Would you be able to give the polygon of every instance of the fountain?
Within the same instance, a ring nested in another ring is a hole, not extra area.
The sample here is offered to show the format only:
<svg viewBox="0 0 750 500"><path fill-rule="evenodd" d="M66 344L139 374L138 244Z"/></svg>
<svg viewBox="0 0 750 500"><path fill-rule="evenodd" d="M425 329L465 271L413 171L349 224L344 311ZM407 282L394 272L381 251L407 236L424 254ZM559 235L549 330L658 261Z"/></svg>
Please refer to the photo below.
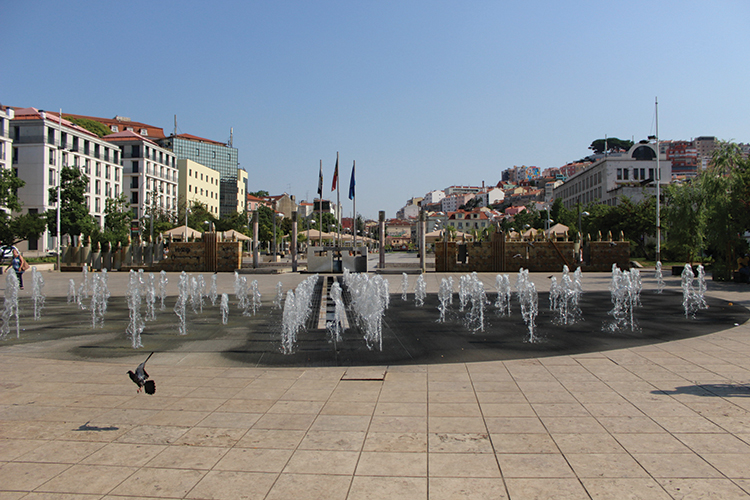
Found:
<svg viewBox="0 0 750 500"><path fill-rule="evenodd" d="M71 303L73 302L78 303L77 300L76 285L74 280L70 278L69 283L67 298L67 303Z"/></svg>
<svg viewBox="0 0 750 500"><path fill-rule="evenodd" d="M407 273L402 273L401 290L401 297L403 301L407 301L408 291L408 277Z"/></svg>
<svg viewBox="0 0 750 500"><path fill-rule="evenodd" d="M529 278L529 270L519 269L516 285L517 294L520 305L522 317L528 329L529 334L527 340L530 344L538 341L535 330L536 326L535 322L538 312L538 296L535 285Z"/></svg>
<svg viewBox="0 0 750 500"><path fill-rule="evenodd" d="M336 280L331 286L330 291L331 298L334 303L334 316L333 321L328 321L326 325L329 335L331 341L337 343L342 341L344 329L344 320L346 316L346 311L343 299L343 295L341 287Z"/></svg>
<svg viewBox="0 0 750 500"><path fill-rule="evenodd" d="M222 320L222 324L226 325L228 320L229 308L229 299L228 294L222 292L220 303L220 309Z"/></svg>
<svg viewBox="0 0 750 500"><path fill-rule="evenodd" d="M654 276L657 283L657 293L660 294L662 293L665 287L665 283L663 279L662 269L662 265L660 261L656 261L655 274Z"/></svg>
<svg viewBox="0 0 750 500"><path fill-rule="evenodd" d="M102 317L106 314L108 306L108 301L111 295L108 285L108 279L109 275L106 269L102 269L101 273L99 274L100 278L101 292L101 300L99 301L100 313Z"/></svg>
<svg viewBox="0 0 750 500"><path fill-rule="evenodd" d="M421 307L424 305L424 301L426 296L426 284L423 275L420 274L417 280L415 288L415 303L417 307Z"/></svg>
<svg viewBox="0 0 750 500"><path fill-rule="evenodd" d="M452 296L453 292L452 288L451 283L448 279L442 277L438 295L439 304L438 308L440 312L440 316L437 322L444 323L446 319L446 313L451 301Z"/></svg>
<svg viewBox="0 0 750 500"><path fill-rule="evenodd" d="M496 276L496 282L497 296L495 306L497 313L501 316L510 316L511 312L511 300L512 294L509 276L506 274Z"/></svg>
<svg viewBox="0 0 750 500"><path fill-rule="evenodd" d="M11 327L11 319L15 316L16 338L20 338L19 311L18 297L19 289L19 283L15 272L8 272L6 278L6 283L4 297L4 309L2 315L3 323L0 329L0 339L5 339L9 335Z"/></svg>
<svg viewBox="0 0 750 500"><path fill-rule="evenodd" d="M44 307L45 297L43 289L45 283L41 273L38 271L36 266L31 266L32 288L32 300L34 307L34 319L37 320L41 319L41 312Z"/></svg>
<svg viewBox="0 0 750 500"><path fill-rule="evenodd" d="M489 306L485 289L489 274L461 276L465 310L459 315L457 305L451 313L454 288L450 275L439 279L439 288L423 296L423 308L404 300L389 304L388 282L381 276L344 272L344 279L316 279L317 285L302 284L291 290L290 301L277 306L279 285L276 289L277 300L262 304L256 299L254 315L229 315L229 294L221 295L220 311L186 314L187 299L200 288L199 281L182 272L174 304L181 336L187 334L187 315L192 322L188 337L175 336L174 316L154 314L151 303L155 303L155 277L147 272L137 276L137 295L129 285L127 298L115 297L104 325L105 273L89 273L91 316L62 311L65 298L47 298L42 318L32 323L29 309L27 335L19 342L32 342L71 336L72 352L83 357L120 355L124 344L144 345L151 350L166 350L174 343L187 352L227 345L220 355L237 362L264 366L283 365L327 366L420 364L473 361L570 354L639 345L705 333L744 322L748 317L747 309L707 296L702 299L712 308L700 312L700 321L687 320L675 290L666 289L661 295L652 290L643 291L642 306L637 306L640 289L639 273L615 271L611 290L583 290L580 269L573 273L564 269L550 287L550 308L539 309L539 301L547 301L546 290L537 294L531 283L550 285L548 277L520 271L516 290L511 291L508 275L495 275L497 317L487 322L485 309ZM129 333L127 342L121 333L134 313L142 311L149 322L148 334ZM699 308L701 293L705 291L705 274L700 269L693 278L688 298ZM239 293L244 287L248 311L252 311L254 291L261 288L237 277ZM103 334L92 336L80 335L80 325L91 325ZM511 303L518 299L521 314L511 314ZM12 313L6 317L7 338L13 321ZM586 313L586 323L576 313L577 308ZM318 297L327 297L327 304L318 302ZM611 299L614 311L604 306ZM272 280L264 283L273 290ZM221 342L200 344L213 339Z"/></svg>
<svg viewBox="0 0 750 500"><path fill-rule="evenodd" d="M186 318L186 307L190 291L189 290L190 287L188 275L182 270L178 284L178 296L174 307L174 311L179 320L178 330L180 335L187 335Z"/></svg>
<svg viewBox="0 0 750 500"><path fill-rule="evenodd" d="M467 328L473 332L484 331L485 327L484 316L484 309L487 302L486 295L483 284L476 273L472 273L466 281L466 289L468 300L471 304L471 308L465 317L464 322Z"/></svg>
<svg viewBox="0 0 750 500"><path fill-rule="evenodd" d="M283 354L290 354L294 353L298 332L305 327L307 320L311 313L311 307L313 292L320 276L316 275L307 278L298 285L295 291L289 290L284 303L282 322L281 349Z"/></svg>
<svg viewBox="0 0 750 500"><path fill-rule="evenodd" d="M634 277L632 273L628 271L622 271L613 263L612 270L612 276L609 289L610 287L611 300L614 306L609 313L615 320L603 326L604 331L615 332L627 329L631 331L638 331L639 329L635 316L635 308L640 305L640 292L638 276Z"/></svg>
<svg viewBox="0 0 750 500"><path fill-rule="evenodd" d="M167 289L168 279L165 271L163 269L160 273L159 288L160 310L165 310L165 300L167 296ZM106 270L103 270L104 273Z"/></svg>
<svg viewBox="0 0 750 500"><path fill-rule="evenodd" d="M358 326L364 333L364 337L367 348L371 350L377 348L378 351L382 351L382 318L388 306L388 282L377 274L371 278L364 274L344 273L344 283L351 296L351 308L356 317Z"/></svg>
<svg viewBox="0 0 750 500"><path fill-rule="evenodd" d="M282 308L283 296L283 284L279 281L276 286L276 294L273 303L273 308L276 309L280 309Z"/></svg>
<svg viewBox="0 0 750 500"><path fill-rule="evenodd" d="M145 321L154 321L156 318L156 288L155 277L153 273L149 273L148 280L146 287L146 312Z"/></svg>
<svg viewBox="0 0 750 500"><path fill-rule="evenodd" d="M215 306L218 298L217 281L217 274L214 273L212 276L211 285L208 296L211 301L212 306Z"/></svg>
<svg viewBox="0 0 750 500"><path fill-rule="evenodd" d="M459 311L463 312L468 301L469 295L469 284L470 276L466 275L462 275L459 279Z"/></svg>
<svg viewBox="0 0 750 500"><path fill-rule="evenodd" d="M129 317L130 321L126 330L126 334L132 339L132 347L135 349L142 347L141 334L145 328L145 324L140 312L141 300L141 284L138 276L131 269L127 291L127 298L129 313Z"/></svg>
<svg viewBox="0 0 750 500"><path fill-rule="evenodd" d="M681 277L681 286L683 293L683 309L686 317L694 318L698 310L709 308L705 299L706 286L704 269L702 265L698 266L698 281L697 286L693 283L695 279L691 264L685 264Z"/></svg>
<svg viewBox="0 0 750 500"><path fill-rule="evenodd" d="M236 274L236 278L234 287L235 291L235 295L238 301L238 308L243 311L242 314L247 315L248 310L249 306L248 299L247 280L245 276L237 276Z"/></svg>
<svg viewBox="0 0 750 500"><path fill-rule="evenodd" d="M203 296L202 289L201 285L202 279L200 281L194 277L191 277L190 282L190 302L193 313L202 313L203 309Z"/></svg>
<svg viewBox="0 0 750 500"><path fill-rule="evenodd" d="M583 288L581 283L580 268L574 274L574 279L571 279L568 267L564 264L561 282L559 285L553 276L550 291L550 310L554 312L555 316L553 322L559 325L570 325L582 320L582 313L579 306Z"/></svg>
<svg viewBox="0 0 750 500"><path fill-rule="evenodd" d="M249 304L252 310L253 317L261 306L261 295L259 289L257 280L252 280L250 288L250 300ZM245 315L249 315L247 309L243 314Z"/></svg>
<svg viewBox="0 0 750 500"><path fill-rule="evenodd" d="M92 314L92 329L96 329L98 326L103 328L104 324L103 318L105 305L104 281L101 275L95 273L92 277L92 285L91 302L90 306Z"/></svg>

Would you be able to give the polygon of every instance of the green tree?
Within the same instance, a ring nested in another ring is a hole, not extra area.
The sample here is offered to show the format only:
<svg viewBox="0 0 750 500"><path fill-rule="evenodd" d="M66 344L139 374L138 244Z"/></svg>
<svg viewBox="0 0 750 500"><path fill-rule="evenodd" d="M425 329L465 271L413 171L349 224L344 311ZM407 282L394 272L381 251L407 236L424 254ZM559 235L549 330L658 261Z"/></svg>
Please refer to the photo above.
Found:
<svg viewBox="0 0 750 500"><path fill-rule="evenodd" d="M269 192L264 190L258 190L260 191L253 192L249 192L246 194L260 198L264 198L269 196Z"/></svg>
<svg viewBox="0 0 750 500"><path fill-rule="evenodd" d="M338 222L333 214L329 212L323 212L323 232L336 232L338 228ZM320 212L314 212L310 217L310 225L311 229L319 229L320 227L319 223L320 219Z"/></svg>
<svg viewBox="0 0 750 500"><path fill-rule="evenodd" d="M713 279L722 280L731 279L731 273L735 266L735 257L738 250L743 252L746 244L741 236L750 226L750 205L748 205L750 192L750 160L743 158L738 144L723 141L714 152L711 165L698 177L697 181L703 196L702 212L706 219L705 236L708 251L714 256L716 262L713 271Z"/></svg>
<svg viewBox="0 0 750 500"><path fill-rule="evenodd" d="M108 127L102 123L94 120L83 118L74 118L69 116L65 116L64 119L68 120L75 124L80 126L93 133L101 137L111 134L112 130Z"/></svg>
<svg viewBox="0 0 750 500"><path fill-rule="evenodd" d="M605 152L605 141L606 143L606 152L610 153L623 150L626 151L630 149L634 144L632 140L622 140L614 137L612 138L594 140L589 147L594 153L601 154Z"/></svg>
<svg viewBox="0 0 750 500"><path fill-rule="evenodd" d="M692 263L705 247L706 218L703 209L703 198L699 184L695 182L688 181L681 184L671 184L665 188L665 205L662 210L663 224L668 230L666 236L665 249L672 254L674 259Z"/></svg>
<svg viewBox="0 0 750 500"><path fill-rule="evenodd" d="M247 215L242 212L236 212L232 214L221 218L215 222L215 229L218 231L227 231L233 229L241 233L246 234L248 233L248 222Z"/></svg>
<svg viewBox="0 0 750 500"><path fill-rule="evenodd" d="M61 170L61 234L70 236L73 241L81 235L88 237L98 230L98 226L85 202L85 194L88 183L88 177L76 166L64 166ZM49 209L46 213L47 229L55 235L57 231L56 209ZM49 190L50 205L57 205L57 188L52 186Z"/></svg>
<svg viewBox="0 0 750 500"><path fill-rule="evenodd" d="M100 236L100 241L113 245L117 244L124 246L128 244L133 215L130 209L126 195L122 193L116 198L107 198L105 207L104 230Z"/></svg>
<svg viewBox="0 0 750 500"><path fill-rule="evenodd" d="M5 209L0 211L0 242L7 245L13 245L23 240L36 239L44 232L44 220L37 214L29 213L13 217L11 212L19 212L22 207L17 195L18 190L24 186L25 182L16 176L12 169L1 169L0 174L0 207Z"/></svg>

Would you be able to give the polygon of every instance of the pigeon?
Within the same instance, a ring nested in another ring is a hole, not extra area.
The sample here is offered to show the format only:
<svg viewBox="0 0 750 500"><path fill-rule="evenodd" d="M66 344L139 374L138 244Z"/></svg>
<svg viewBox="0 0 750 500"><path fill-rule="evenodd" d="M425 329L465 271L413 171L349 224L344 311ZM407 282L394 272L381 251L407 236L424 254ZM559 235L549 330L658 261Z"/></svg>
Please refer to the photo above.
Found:
<svg viewBox="0 0 750 500"><path fill-rule="evenodd" d="M143 388L146 393L151 395L155 393L155 382L152 380L148 380L149 376L145 369L145 365L146 363L154 353L152 352L145 361L139 364L135 372L131 371L127 372L132 381L138 386L137 392L140 393Z"/></svg>

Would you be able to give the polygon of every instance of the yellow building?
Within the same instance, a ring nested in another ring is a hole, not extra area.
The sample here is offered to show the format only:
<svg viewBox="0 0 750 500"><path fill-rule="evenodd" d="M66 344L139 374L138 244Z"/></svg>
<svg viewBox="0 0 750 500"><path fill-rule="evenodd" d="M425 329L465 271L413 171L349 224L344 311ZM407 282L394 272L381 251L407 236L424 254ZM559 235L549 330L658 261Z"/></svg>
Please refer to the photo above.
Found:
<svg viewBox="0 0 750 500"><path fill-rule="evenodd" d="M241 213L245 213L246 211L247 200L246 191L248 176L247 172L243 169L238 169L237 182L237 212Z"/></svg>
<svg viewBox="0 0 750 500"><path fill-rule="evenodd" d="M199 202L205 205L210 213L219 219L220 183L220 176L219 172L194 161L187 159L177 160L179 176L178 195L181 204L186 200L189 206Z"/></svg>

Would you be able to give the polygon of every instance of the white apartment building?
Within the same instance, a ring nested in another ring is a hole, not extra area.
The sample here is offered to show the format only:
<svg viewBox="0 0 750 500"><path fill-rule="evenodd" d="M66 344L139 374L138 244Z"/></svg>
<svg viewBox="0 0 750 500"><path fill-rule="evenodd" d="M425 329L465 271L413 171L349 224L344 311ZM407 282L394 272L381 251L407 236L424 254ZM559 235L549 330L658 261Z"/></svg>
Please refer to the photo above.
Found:
<svg viewBox="0 0 750 500"><path fill-rule="evenodd" d="M188 207L196 203L202 203L213 216L219 219L220 189L220 172L188 159L181 159L177 161L179 183L178 184L178 204L187 203Z"/></svg>
<svg viewBox="0 0 750 500"><path fill-rule="evenodd" d="M648 143L634 145L628 152L614 153L600 159L583 170L568 178L566 182L554 189L554 199L561 198L565 207L571 209L579 203L583 206L591 202L613 206L617 205L622 196L626 196L636 203L648 196L655 195L655 188L649 179L656 179L656 145ZM671 179L671 161L666 159L666 154L662 153L659 158L660 185L668 185Z"/></svg>
<svg viewBox="0 0 750 500"><path fill-rule="evenodd" d="M11 108L0 106L0 168L10 168L11 166L13 149L12 148L12 140L10 136L10 122L14 116L14 110Z"/></svg>
<svg viewBox="0 0 750 500"><path fill-rule="evenodd" d="M13 143L12 164L18 175L26 184L19 192L19 199L23 205L23 213L42 213L56 206L49 203L49 188L57 186L60 166L74 166L80 168L89 181L85 199L91 213L99 225L103 227L106 198L118 196L122 191L122 167L120 163L120 148L105 141L87 130L59 117L57 113L40 111L34 108L16 109L11 124L10 136ZM56 247L55 236L47 231L39 240L18 243L19 249L44 253Z"/></svg>
<svg viewBox="0 0 750 500"><path fill-rule="evenodd" d="M178 171L175 156L173 152L160 146L155 142L133 131L126 130L108 135L103 138L107 142L120 148L122 152L123 184L126 195L135 219L139 220L152 210L176 215L178 208Z"/></svg>
<svg viewBox="0 0 750 500"><path fill-rule="evenodd" d="M439 203L446 196L444 191L440 190L436 190L430 192L425 195L424 200L424 204L432 204Z"/></svg>
<svg viewBox="0 0 750 500"><path fill-rule="evenodd" d="M503 202L505 197L505 193L502 189L495 187L491 187L493 188L488 188L479 193L475 196L479 201L479 206L486 207L493 205L498 204Z"/></svg>

